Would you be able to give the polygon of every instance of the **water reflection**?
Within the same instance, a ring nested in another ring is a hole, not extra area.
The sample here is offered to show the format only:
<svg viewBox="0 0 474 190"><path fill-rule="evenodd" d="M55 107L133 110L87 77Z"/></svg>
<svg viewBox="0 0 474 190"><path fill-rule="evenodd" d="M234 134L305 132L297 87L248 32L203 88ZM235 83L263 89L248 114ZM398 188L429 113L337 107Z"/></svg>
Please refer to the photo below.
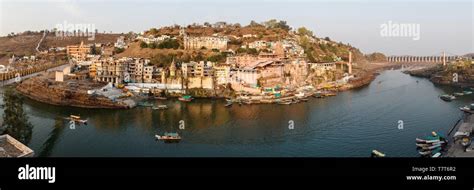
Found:
<svg viewBox="0 0 474 190"><path fill-rule="evenodd" d="M65 127L64 124L64 119L59 117L57 117L54 124L53 129L48 136L47 140L44 142L41 148L41 150L38 154L39 157L46 157L50 156L52 151L57 143L58 139L60 138L63 131Z"/></svg>

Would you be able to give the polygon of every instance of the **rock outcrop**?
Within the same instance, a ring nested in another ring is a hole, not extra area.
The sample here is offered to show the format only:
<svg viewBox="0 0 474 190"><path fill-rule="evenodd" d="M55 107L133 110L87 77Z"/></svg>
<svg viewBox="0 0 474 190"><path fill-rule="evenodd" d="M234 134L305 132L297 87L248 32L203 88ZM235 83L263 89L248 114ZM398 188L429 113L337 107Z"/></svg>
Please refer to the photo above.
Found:
<svg viewBox="0 0 474 190"><path fill-rule="evenodd" d="M57 82L44 76L39 76L28 79L24 81L16 87L16 90L28 98L41 102L55 105L79 107L86 108L130 108L130 105L126 103L126 100L119 100L115 101L104 96L91 94L86 93L91 88L100 88L106 84L98 83L83 84L84 82L75 81Z"/></svg>

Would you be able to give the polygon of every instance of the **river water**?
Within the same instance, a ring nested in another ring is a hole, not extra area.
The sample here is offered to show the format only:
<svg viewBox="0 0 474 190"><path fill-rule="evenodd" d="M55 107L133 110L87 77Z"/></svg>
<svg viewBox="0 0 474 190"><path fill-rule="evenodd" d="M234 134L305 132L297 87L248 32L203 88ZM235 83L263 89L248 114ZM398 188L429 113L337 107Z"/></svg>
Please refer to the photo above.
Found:
<svg viewBox="0 0 474 190"><path fill-rule="evenodd" d="M27 145L35 151L35 156L72 157L101 157L105 156L120 157L207 157L222 156L255 157L368 157L374 148L389 156L402 157L417 157L415 138L425 136L434 130L446 135L448 131L462 115L458 108L471 102L473 96L464 96L453 102L444 102L437 97L441 94L450 93L458 89L436 86L426 79L414 77L404 74L399 70L383 71L370 85L359 89L342 92L337 96L323 99L312 98L307 102L291 105L234 105L230 108L224 107L226 100L198 100L188 103L171 100L152 103L168 105L169 109L162 111L141 107L128 110L89 109L54 106L25 99L25 106L28 117L33 126L31 139ZM155 140L155 134L178 131L183 139L180 143L168 144ZM88 120L88 125L81 125L71 129L64 118L71 114L80 115ZM184 129L179 129L180 121L184 124ZM404 123L403 128L399 128L400 122Z"/></svg>

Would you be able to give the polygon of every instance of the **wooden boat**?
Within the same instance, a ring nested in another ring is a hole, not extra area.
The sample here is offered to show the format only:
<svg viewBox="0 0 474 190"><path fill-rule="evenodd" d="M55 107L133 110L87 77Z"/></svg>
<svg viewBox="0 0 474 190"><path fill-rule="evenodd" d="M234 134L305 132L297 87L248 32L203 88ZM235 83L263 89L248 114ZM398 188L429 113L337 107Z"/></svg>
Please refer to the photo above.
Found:
<svg viewBox="0 0 474 190"><path fill-rule="evenodd" d="M416 137L416 142L419 143L438 143L441 141L438 139L432 139L428 140L417 138Z"/></svg>
<svg viewBox="0 0 474 190"><path fill-rule="evenodd" d="M87 125L87 120L84 120L79 117L81 116L73 115L69 115L71 116L64 118L67 119L71 121L73 121L77 123L81 123Z"/></svg>
<svg viewBox="0 0 474 190"><path fill-rule="evenodd" d="M441 99L445 101L449 101L448 102L456 99L456 97L452 95L441 95L440 98Z"/></svg>
<svg viewBox="0 0 474 190"><path fill-rule="evenodd" d="M165 134L161 136L159 135L155 135L156 139L159 140L163 140L164 142L171 143L176 142L180 142L181 138L178 133L163 133Z"/></svg>
<svg viewBox="0 0 474 190"><path fill-rule="evenodd" d="M302 92L298 92L300 93L294 95L298 98L302 98L306 95Z"/></svg>
<svg viewBox="0 0 474 190"><path fill-rule="evenodd" d="M416 143L416 146L420 148L429 147L434 145L441 144L441 145L445 143L444 141L438 141L440 142L430 143Z"/></svg>
<svg viewBox="0 0 474 190"><path fill-rule="evenodd" d="M193 99L191 96L187 95L183 96L178 98L179 101L187 102L191 102Z"/></svg>
<svg viewBox="0 0 474 190"><path fill-rule="evenodd" d="M470 107L469 106L466 106L458 108L462 111L470 111Z"/></svg>
<svg viewBox="0 0 474 190"><path fill-rule="evenodd" d="M385 153L384 155L383 153L376 150L372 150L372 154L371 152L372 157L385 157Z"/></svg>
<svg viewBox="0 0 474 190"><path fill-rule="evenodd" d="M431 151L427 150L429 151L419 151L419 154L423 156L426 156L431 154Z"/></svg>
<svg viewBox="0 0 474 190"><path fill-rule="evenodd" d="M157 105L159 106L155 106L151 109L156 110L163 110L168 109L167 105Z"/></svg>
<svg viewBox="0 0 474 190"><path fill-rule="evenodd" d="M167 100L167 98L166 97L156 96L153 98L156 100Z"/></svg>
<svg viewBox="0 0 474 190"><path fill-rule="evenodd" d="M153 104L145 102L140 102L139 101L138 106L147 107L153 107Z"/></svg>
<svg viewBox="0 0 474 190"><path fill-rule="evenodd" d="M301 98L298 100L305 102L309 101L308 100L307 98Z"/></svg>
<svg viewBox="0 0 474 190"><path fill-rule="evenodd" d="M419 151L419 154L423 156L433 155L440 152L441 150L441 148L439 147L433 150L429 150Z"/></svg>
<svg viewBox="0 0 474 190"><path fill-rule="evenodd" d="M437 158L441 156L441 154L442 153L438 152L436 153L430 157L434 158Z"/></svg>
<svg viewBox="0 0 474 190"><path fill-rule="evenodd" d="M441 147L441 144L434 144L434 145L423 147L421 148L424 150L431 150Z"/></svg>
<svg viewBox="0 0 474 190"><path fill-rule="evenodd" d="M290 101L281 101L279 102L278 103L278 104L283 105L289 105L293 103Z"/></svg>

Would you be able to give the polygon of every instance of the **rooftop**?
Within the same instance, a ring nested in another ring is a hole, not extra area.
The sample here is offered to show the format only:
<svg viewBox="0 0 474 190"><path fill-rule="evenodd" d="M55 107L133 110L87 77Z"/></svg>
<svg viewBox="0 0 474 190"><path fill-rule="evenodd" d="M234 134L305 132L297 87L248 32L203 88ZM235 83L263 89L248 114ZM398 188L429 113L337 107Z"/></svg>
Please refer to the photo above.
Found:
<svg viewBox="0 0 474 190"><path fill-rule="evenodd" d="M0 158L3 157L32 157L34 154L33 150L32 150L28 147L9 135L1 135L0 138Z"/></svg>

